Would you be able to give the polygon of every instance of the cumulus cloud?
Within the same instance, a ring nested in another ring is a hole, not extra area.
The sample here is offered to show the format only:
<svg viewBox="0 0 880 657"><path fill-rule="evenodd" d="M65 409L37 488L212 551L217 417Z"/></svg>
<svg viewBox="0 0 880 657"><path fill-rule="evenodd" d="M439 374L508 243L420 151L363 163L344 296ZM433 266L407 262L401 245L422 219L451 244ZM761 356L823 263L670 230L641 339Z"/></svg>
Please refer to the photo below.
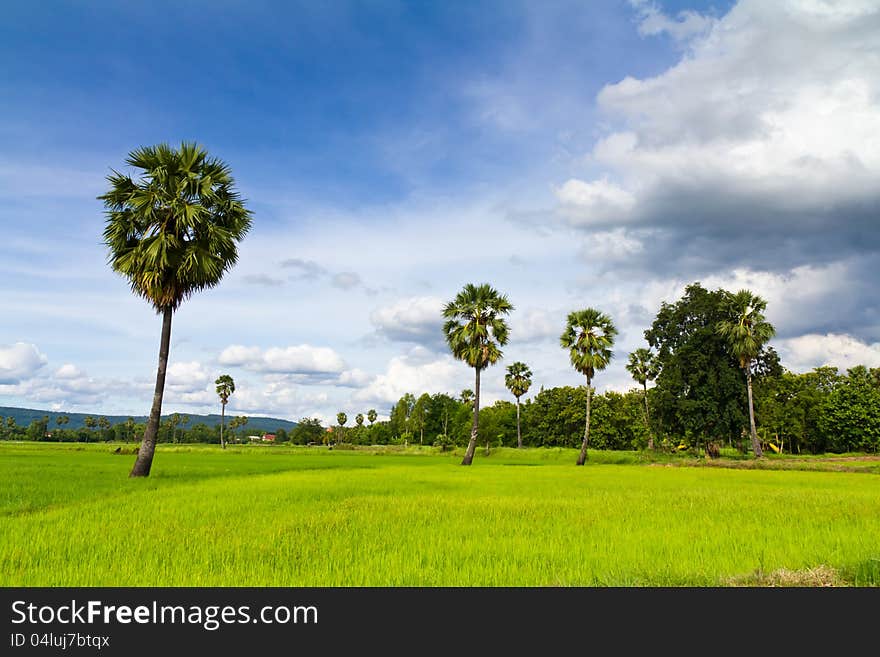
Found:
<svg viewBox="0 0 880 657"><path fill-rule="evenodd" d="M810 334L779 341L778 348L781 359L785 365L794 371L804 372L820 366L828 365L838 367L843 371L856 365L864 365L868 367L880 367L880 341L869 344L855 338L851 335L830 333L826 334Z"/></svg>
<svg viewBox="0 0 880 657"><path fill-rule="evenodd" d="M219 356L219 363L223 365L238 366L251 371L309 375L340 374L345 368L344 360L330 347L316 347L306 344L296 346L262 348L232 345L224 349Z"/></svg>
<svg viewBox="0 0 880 657"><path fill-rule="evenodd" d="M510 343L524 342L553 341L557 340L564 327L565 315L562 311L551 312L537 308L529 308L522 311L517 311L510 317Z"/></svg>
<svg viewBox="0 0 880 657"><path fill-rule="evenodd" d="M36 345L22 342L18 342L11 345L0 346L0 384L12 385L32 377L47 364L48 360L46 356L40 352Z"/></svg>
<svg viewBox="0 0 880 657"><path fill-rule="evenodd" d="M395 357L391 359L384 373L377 376L370 384L354 393L353 400L362 402L392 404L406 393L425 392L432 394L442 392L456 395L463 386L459 385L466 370L461 363L448 356L426 360L424 350L414 354Z"/></svg>
<svg viewBox="0 0 880 657"><path fill-rule="evenodd" d="M742 0L721 18L702 21L691 15L677 22L707 29L690 39L687 51L676 65L652 79L626 78L602 89L597 102L615 128L593 147L590 159L605 174L594 180L569 180L557 191L562 217L587 230L612 230L622 223L654 229L650 249L634 264L663 265L683 274L716 269L721 266L742 266L779 271L807 263L829 262L851 254L877 253L880 243L876 222L880 201L880 61L880 7L875 3ZM644 33L673 30L652 4L639 3Z"/></svg>
<svg viewBox="0 0 880 657"><path fill-rule="evenodd" d="M371 313L370 319L376 330L377 335L393 341L416 343L428 347L439 349L443 347L444 341L442 330L443 321L442 314L444 303L439 297L423 296L402 299L390 305L379 308Z"/></svg>
<svg viewBox="0 0 880 657"><path fill-rule="evenodd" d="M76 379L82 377L84 373L77 367L70 363L66 363L56 370L54 376L58 379Z"/></svg>

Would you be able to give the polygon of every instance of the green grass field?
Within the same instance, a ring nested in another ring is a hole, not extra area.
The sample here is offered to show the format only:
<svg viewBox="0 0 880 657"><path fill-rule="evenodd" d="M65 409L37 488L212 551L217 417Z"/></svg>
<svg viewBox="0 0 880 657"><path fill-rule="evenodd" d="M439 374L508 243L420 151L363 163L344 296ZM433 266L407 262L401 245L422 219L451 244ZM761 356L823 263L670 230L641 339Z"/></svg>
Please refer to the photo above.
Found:
<svg viewBox="0 0 880 657"><path fill-rule="evenodd" d="M494 450L488 458L479 449L472 467L459 467L460 454L425 451L330 451L320 448L241 447L221 451L218 446L158 447L151 478L131 480L127 475L135 456L114 454L108 445L0 443L0 586L663 586L810 585L877 586L880 582L880 462L866 460L862 471L821 471L815 459L765 459L760 468L665 467L635 453L591 452L588 466L577 468L575 450Z"/></svg>

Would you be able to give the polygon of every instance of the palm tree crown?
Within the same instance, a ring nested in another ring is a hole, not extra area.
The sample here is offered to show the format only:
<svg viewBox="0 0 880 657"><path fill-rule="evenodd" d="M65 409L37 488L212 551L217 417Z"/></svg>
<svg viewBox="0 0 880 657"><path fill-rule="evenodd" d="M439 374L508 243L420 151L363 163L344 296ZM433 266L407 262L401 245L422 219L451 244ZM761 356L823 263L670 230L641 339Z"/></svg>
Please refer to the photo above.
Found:
<svg viewBox="0 0 880 657"><path fill-rule="evenodd" d="M454 356L471 366L481 370L497 362L503 356L500 347L507 343L509 332L507 324L502 317L512 311L513 307L506 297L487 284L476 285L467 283L454 299L444 307L443 316L446 320L443 329L448 344Z"/></svg>
<svg viewBox="0 0 880 657"><path fill-rule="evenodd" d="M178 150L165 144L138 148L129 154L125 163L141 171L139 179L115 171L107 178L112 188L98 199L105 201L107 219L103 238L110 251L109 261L113 270L128 278L133 292L149 301L156 310L175 309L194 292L215 286L237 260L237 243L250 229L250 214L233 188L234 182L228 166L219 159L209 157L204 148L192 143L183 143Z"/></svg>
<svg viewBox="0 0 880 657"><path fill-rule="evenodd" d="M527 393L531 385L532 372L525 363L517 361L507 367L507 373L505 376L505 385L516 398L518 398Z"/></svg>
<svg viewBox="0 0 880 657"><path fill-rule="evenodd" d="M647 382L655 379L659 373L659 367L650 349L644 348L640 348L630 353L628 362L626 368L636 382L644 386Z"/></svg>
<svg viewBox="0 0 880 657"><path fill-rule="evenodd" d="M591 381L597 371L605 370L612 357L612 348L617 331L610 317L592 307L572 312L568 315L566 327L560 338L561 347L569 350L571 365Z"/></svg>
<svg viewBox="0 0 880 657"><path fill-rule="evenodd" d="M233 378L227 374L222 374L215 381L216 391L223 405L227 404L230 396L235 392L235 386Z"/></svg>
<svg viewBox="0 0 880 657"><path fill-rule="evenodd" d="M767 304L765 300L748 290L743 289L729 296L727 307L731 318L718 322L716 328L717 332L726 339L732 354L738 361L742 369L748 370L753 362L759 355L763 347L775 334L775 328L766 321L764 314Z"/></svg>

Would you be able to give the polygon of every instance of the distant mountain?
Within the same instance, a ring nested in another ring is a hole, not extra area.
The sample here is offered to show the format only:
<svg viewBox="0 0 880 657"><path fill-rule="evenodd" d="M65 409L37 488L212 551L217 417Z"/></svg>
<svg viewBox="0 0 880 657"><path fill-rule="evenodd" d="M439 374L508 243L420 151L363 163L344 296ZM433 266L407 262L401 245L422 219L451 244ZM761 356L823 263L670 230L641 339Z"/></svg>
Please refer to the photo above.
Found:
<svg viewBox="0 0 880 657"><path fill-rule="evenodd" d="M130 416L138 423L146 423L148 416L108 415L104 415L97 413L74 413L12 407L0 407L0 418L13 417L19 427L26 427L34 420L39 420L48 415L50 429L57 427L54 419L59 416L65 416L69 418L69 423L64 425L64 429L77 429L85 426L84 419L89 416L94 418L107 417L113 425L125 422ZM297 423L284 419L254 416L248 416L248 422L245 429L257 432L273 432L280 428L289 431L295 427ZM188 413L180 413L189 417L188 428L201 423L211 426L220 424L222 417L218 414L203 415ZM226 414L227 422L238 414ZM162 420L167 419L170 415L163 415Z"/></svg>

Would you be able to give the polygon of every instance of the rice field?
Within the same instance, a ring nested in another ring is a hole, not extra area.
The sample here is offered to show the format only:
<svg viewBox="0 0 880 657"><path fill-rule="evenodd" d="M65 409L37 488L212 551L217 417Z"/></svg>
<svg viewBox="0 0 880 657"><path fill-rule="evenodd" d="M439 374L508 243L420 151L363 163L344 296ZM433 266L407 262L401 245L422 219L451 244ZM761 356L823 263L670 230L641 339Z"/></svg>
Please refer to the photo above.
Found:
<svg viewBox="0 0 880 657"><path fill-rule="evenodd" d="M575 450L494 450L488 458L478 449L473 467L459 467L460 454L413 449L406 451L329 451L324 448L241 447L221 451L217 446L158 447L151 478L128 479L134 455L112 453L117 446L0 443L0 585L5 586L714 586L812 585L875 586L880 582L880 480L875 469L853 472L758 468L664 467L634 453L592 452L586 467L574 467Z"/></svg>

